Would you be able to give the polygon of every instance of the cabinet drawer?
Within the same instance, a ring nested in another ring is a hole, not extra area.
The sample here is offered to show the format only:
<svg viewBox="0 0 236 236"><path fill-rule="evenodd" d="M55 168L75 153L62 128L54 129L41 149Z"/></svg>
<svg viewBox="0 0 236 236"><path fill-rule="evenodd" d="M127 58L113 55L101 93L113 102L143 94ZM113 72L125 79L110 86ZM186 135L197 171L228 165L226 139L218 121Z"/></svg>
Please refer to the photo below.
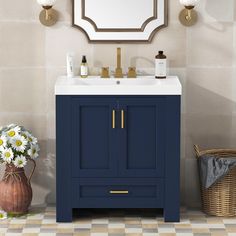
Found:
<svg viewBox="0 0 236 236"><path fill-rule="evenodd" d="M119 179L115 178L111 179L92 179L73 179L73 203L74 207L85 208L95 208L99 207L108 208L117 208L121 207L126 208L133 208L140 207L147 208L151 207L158 208L163 206L163 179L150 178L144 179Z"/></svg>

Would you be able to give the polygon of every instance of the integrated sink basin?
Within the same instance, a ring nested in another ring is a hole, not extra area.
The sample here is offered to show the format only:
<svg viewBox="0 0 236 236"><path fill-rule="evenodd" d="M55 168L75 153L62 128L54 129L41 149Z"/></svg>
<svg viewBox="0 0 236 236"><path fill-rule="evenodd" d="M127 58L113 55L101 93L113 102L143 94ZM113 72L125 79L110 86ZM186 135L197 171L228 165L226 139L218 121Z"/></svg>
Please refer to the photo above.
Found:
<svg viewBox="0 0 236 236"><path fill-rule="evenodd" d="M104 79L97 76L91 76L87 78L83 78L77 77L69 78L65 76L58 77L55 87L55 94L58 95L181 95L181 85L177 76L170 76L165 79L157 79L153 76L142 76L135 78L110 78Z"/></svg>
<svg viewBox="0 0 236 236"><path fill-rule="evenodd" d="M87 86L114 86L118 85L123 86L133 86L148 85L152 85L156 84L157 81L151 77L146 77L146 79L141 78L120 78L122 79L114 78L109 78L105 79L101 78L92 77L84 79L77 78L79 79L74 79L74 84L77 84Z"/></svg>

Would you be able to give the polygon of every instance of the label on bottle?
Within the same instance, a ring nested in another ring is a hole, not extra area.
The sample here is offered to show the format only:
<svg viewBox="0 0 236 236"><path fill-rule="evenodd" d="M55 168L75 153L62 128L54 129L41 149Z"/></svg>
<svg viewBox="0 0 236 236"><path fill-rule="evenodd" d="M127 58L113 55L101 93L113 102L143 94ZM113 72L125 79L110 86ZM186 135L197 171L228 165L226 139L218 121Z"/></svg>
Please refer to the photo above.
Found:
<svg viewBox="0 0 236 236"><path fill-rule="evenodd" d="M167 59L155 59L155 77L162 77L162 78L166 77L167 73Z"/></svg>
<svg viewBox="0 0 236 236"><path fill-rule="evenodd" d="M81 65L81 76L87 76L88 74L88 67L84 65Z"/></svg>

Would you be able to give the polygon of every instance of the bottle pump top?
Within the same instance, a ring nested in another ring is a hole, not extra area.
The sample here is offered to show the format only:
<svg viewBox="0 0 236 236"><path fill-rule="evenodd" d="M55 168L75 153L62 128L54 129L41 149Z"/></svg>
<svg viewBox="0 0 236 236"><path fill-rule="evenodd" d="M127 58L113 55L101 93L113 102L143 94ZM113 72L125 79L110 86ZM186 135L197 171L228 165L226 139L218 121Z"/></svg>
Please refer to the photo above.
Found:
<svg viewBox="0 0 236 236"><path fill-rule="evenodd" d="M155 57L158 59L166 59L166 56L165 56L163 51L158 51L158 55Z"/></svg>
<svg viewBox="0 0 236 236"><path fill-rule="evenodd" d="M84 54L82 57L82 63L87 63L86 56Z"/></svg>

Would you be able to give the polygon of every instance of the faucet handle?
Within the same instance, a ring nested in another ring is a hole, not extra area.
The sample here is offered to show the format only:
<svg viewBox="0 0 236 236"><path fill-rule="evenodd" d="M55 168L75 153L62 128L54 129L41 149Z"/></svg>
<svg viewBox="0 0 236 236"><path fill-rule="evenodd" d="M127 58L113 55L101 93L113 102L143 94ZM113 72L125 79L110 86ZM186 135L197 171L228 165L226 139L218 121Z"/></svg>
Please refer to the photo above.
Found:
<svg viewBox="0 0 236 236"><path fill-rule="evenodd" d="M136 67L129 67L128 73L127 77L130 78L136 78L137 74L136 73Z"/></svg>
<svg viewBox="0 0 236 236"><path fill-rule="evenodd" d="M101 78L109 78L110 77L109 74L109 67L102 67L101 76Z"/></svg>

